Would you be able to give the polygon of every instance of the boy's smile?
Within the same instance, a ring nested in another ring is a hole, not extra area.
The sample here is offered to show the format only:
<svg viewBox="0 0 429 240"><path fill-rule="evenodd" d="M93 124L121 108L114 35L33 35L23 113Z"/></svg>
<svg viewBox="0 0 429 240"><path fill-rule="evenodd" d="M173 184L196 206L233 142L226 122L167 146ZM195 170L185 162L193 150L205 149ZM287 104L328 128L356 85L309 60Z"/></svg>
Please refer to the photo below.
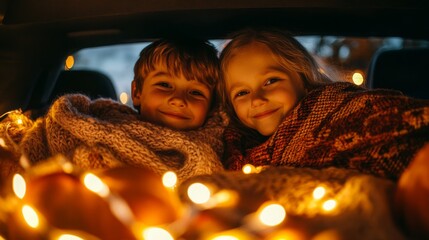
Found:
<svg viewBox="0 0 429 240"><path fill-rule="evenodd" d="M292 108L293 109L305 93L303 82L298 73L287 71L276 59L269 48L259 43L252 43L243 47L231 58L226 71L226 81L227 91L237 116L242 123L248 127L256 130L261 134L265 136L271 136Z"/></svg>
<svg viewBox="0 0 429 240"><path fill-rule="evenodd" d="M189 80L184 78L184 76L175 76L169 73L162 64L158 64L157 68L146 76L143 82L142 89L136 89L136 85L133 81L133 104L140 107L140 114L148 121L175 129L182 130L194 129L203 125L206 119L210 107L212 96L212 92L210 88L204 84L195 80Z"/></svg>

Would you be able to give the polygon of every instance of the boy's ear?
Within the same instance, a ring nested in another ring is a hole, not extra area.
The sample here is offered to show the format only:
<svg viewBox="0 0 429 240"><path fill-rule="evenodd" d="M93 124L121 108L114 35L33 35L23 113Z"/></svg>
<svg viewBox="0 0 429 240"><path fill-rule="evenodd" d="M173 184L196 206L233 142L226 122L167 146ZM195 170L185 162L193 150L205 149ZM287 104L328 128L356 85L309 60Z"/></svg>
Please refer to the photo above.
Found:
<svg viewBox="0 0 429 240"><path fill-rule="evenodd" d="M140 101L141 89L137 89L137 85L135 80L132 81L131 89L131 93L133 104L134 106L138 106L140 105Z"/></svg>

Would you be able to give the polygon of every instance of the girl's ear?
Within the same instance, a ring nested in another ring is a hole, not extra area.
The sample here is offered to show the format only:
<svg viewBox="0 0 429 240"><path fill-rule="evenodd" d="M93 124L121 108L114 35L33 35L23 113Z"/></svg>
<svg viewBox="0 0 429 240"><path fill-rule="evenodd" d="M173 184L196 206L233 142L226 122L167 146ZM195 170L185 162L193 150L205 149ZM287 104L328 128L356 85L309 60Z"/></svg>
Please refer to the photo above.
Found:
<svg viewBox="0 0 429 240"><path fill-rule="evenodd" d="M138 106L140 105L140 101L141 89L137 89L137 84L135 80L133 80L131 86L131 93L133 104L134 106Z"/></svg>

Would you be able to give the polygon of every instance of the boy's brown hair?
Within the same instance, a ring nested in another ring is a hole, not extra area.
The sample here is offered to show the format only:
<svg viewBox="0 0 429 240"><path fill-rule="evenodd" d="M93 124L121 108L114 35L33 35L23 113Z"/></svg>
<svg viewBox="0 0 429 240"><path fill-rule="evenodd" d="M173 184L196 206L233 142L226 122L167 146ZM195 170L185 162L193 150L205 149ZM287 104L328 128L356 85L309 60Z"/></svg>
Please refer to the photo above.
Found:
<svg viewBox="0 0 429 240"><path fill-rule="evenodd" d="M134 79L137 91L142 91L143 81L150 72L155 70L155 65L160 64L164 64L170 73L175 76L183 75L187 80L196 80L208 86L211 90L213 94L213 98L211 102L211 109L218 104L216 88L220 77L220 65L216 48L209 42L205 40L195 39L160 39L150 44L141 51L139 57L134 66Z"/></svg>

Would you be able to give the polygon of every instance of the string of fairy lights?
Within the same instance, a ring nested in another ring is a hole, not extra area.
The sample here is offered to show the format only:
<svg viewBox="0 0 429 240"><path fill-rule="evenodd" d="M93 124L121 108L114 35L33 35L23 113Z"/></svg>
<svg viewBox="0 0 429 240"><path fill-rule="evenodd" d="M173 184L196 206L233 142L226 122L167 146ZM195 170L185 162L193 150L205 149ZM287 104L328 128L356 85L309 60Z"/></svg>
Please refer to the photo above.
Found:
<svg viewBox="0 0 429 240"><path fill-rule="evenodd" d="M38 178L55 173L70 175L79 180L81 187L98 196L109 205L111 213L125 226L129 228L135 239L154 240L163 240L186 239L186 232L195 230L195 220L203 213L208 210L213 210L228 207L233 209L239 202L240 196L238 192L228 189L221 189L204 182L194 182L188 185L186 193L189 203L182 203L183 212L177 220L163 225L149 226L141 223L135 216L132 209L124 198L116 192L93 171L83 170L69 162L65 157L56 156L42 164L31 166L23 153L20 160L20 165L24 169L24 173L16 173L11 176L10 186L2 186L6 194L0 197L0 224L6 225L13 218L15 224L21 225L21 229L25 229L36 234L43 239L68 240L93 239L100 239L99 237L78 229L67 230L54 227L54 224L48 222L40 211L25 200L28 189L28 183ZM202 236L201 239L208 240L241 240L266 239L270 240L291 239L301 239L299 235L293 234L284 227L288 219L287 212L282 204L271 200L265 202L254 212L244 216L240 226L235 226ZM4 129L5 133L0 136L0 148L6 150L16 147L7 132L11 127L23 130L32 121L19 111L12 111L5 114L13 121ZM337 200L327 197L327 186L317 186L311 194L314 201L318 203L318 207L328 214L332 213L337 207ZM174 172L168 171L159 179L165 189L177 195L178 179ZM248 164L242 168L243 174L258 174L264 169ZM8 230L1 232L2 228L0 226L0 239L7 239Z"/></svg>

